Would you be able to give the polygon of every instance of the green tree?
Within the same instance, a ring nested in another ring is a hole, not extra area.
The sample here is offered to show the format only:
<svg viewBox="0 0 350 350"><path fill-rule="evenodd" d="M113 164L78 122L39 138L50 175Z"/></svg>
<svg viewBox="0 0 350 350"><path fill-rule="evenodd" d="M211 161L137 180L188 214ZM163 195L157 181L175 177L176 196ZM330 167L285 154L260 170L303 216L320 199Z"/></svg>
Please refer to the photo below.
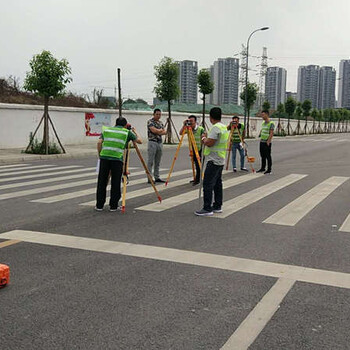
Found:
<svg viewBox="0 0 350 350"><path fill-rule="evenodd" d="M205 99L206 95L207 95L213 92L214 88L214 84L211 78L209 71L206 69L201 69L198 74L197 79L198 84L199 88L199 92L202 93L203 108L202 113L202 126L205 127Z"/></svg>
<svg viewBox="0 0 350 350"><path fill-rule="evenodd" d="M243 102L243 104L247 111L247 123L246 127L247 133L247 137L249 137L249 127L250 111L256 100L258 91L258 87L256 83L248 83L244 88L240 95L240 97ZM247 106L245 106L246 94L246 90L247 92Z"/></svg>
<svg viewBox="0 0 350 350"><path fill-rule="evenodd" d="M306 134L307 132L307 117L310 116L310 112L312 108L312 102L310 100L306 99L307 100L304 100L301 106L301 107L303 111L303 115L305 119L304 133Z"/></svg>
<svg viewBox="0 0 350 350"><path fill-rule="evenodd" d="M271 107L270 102L266 100L262 105L262 111L267 111L268 113Z"/></svg>
<svg viewBox="0 0 350 350"><path fill-rule="evenodd" d="M285 108L283 103L279 103L277 107L277 113L276 113L278 117L277 134L280 135L281 135L283 131L283 135L285 136L285 133L283 129L282 131L282 128L280 120L283 116L285 112Z"/></svg>
<svg viewBox="0 0 350 350"><path fill-rule="evenodd" d="M45 148L45 154L49 154L49 120L52 126L59 143L64 153L66 153L59 139L48 113L49 100L52 98L56 98L62 94L67 84L72 81L72 78L68 76L71 72L68 61L65 59L59 60L54 57L53 56L50 51L43 50L42 53L35 55L29 63L31 71L27 72L24 84L24 89L44 98L44 114L36 130L31 138L30 142L26 150L27 151L33 142L35 135L44 119L44 132L42 144L43 148Z"/></svg>
<svg viewBox="0 0 350 350"><path fill-rule="evenodd" d="M310 116L312 117L313 121L312 133L315 133L315 130L316 120L318 120L318 114L319 116L318 110L314 108L315 109L312 109Z"/></svg>
<svg viewBox="0 0 350 350"><path fill-rule="evenodd" d="M298 121L296 131L296 133L298 136L301 130L300 123L301 116L303 115L303 111L301 105L300 101L299 103L298 101L295 111L295 116L296 116Z"/></svg>
<svg viewBox="0 0 350 350"><path fill-rule="evenodd" d="M171 118L171 107L172 101L177 99L180 94L180 90L178 84L178 79L179 71L178 64L172 60L174 59L168 57L164 57L160 62L159 65L154 67L155 71L156 81L156 85L154 91L159 99L163 101L167 101L168 105L168 118L166 123L167 127L166 143L172 143L172 125L176 131L175 127Z"/></svg>
<svg viewBox="0 0 350 350"><path fill-rule="evenodd" d="M288 97L285 103L285 110L288 116L287 131L288 135L290 135L290 128L291 130L290 123L290 119L293 115L295 111L297 103L296 102L292 97Z"/></svg>

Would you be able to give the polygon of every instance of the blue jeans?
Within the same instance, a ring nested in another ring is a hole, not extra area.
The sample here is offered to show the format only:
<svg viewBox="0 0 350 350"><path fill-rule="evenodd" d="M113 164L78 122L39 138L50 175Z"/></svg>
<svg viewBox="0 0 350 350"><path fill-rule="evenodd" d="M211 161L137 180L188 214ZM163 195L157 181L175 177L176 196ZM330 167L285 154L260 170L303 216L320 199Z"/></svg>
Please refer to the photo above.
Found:
<svg viewBox="0 0 350 350"><path fill-rule="evenodd" d="M232 167L235 168L236 168L236 152L238 149L240 156L240 162L241 168L244 168L244 161L245 157L244 150L242 146L240 146L240 143L236 142L235 141L232 145Z"/></svg>

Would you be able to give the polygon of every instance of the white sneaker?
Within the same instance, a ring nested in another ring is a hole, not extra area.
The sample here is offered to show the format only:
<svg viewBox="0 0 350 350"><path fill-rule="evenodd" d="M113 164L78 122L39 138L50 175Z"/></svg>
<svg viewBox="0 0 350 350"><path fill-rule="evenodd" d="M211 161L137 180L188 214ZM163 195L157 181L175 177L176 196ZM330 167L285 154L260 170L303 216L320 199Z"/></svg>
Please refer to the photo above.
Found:
<svg viewBox="0 0 350 350"><path fill-rule="evenodd" d="M95 205L94 210L99 212L103 211L103 208L97 208Z"/></svg>
<svg viewBox="0 0 350 350"><path fill-rule="evenodd" d="M118 208L110 208L109 211L112 212L120 211L121 210L121 206L116 207Z"/></svg>
<svg viewBox="0 0 350 350"><path fill-rule="evenodd" d="M213 213L221 213L224 211L220 208L218 209L213 209Z"/></svg>

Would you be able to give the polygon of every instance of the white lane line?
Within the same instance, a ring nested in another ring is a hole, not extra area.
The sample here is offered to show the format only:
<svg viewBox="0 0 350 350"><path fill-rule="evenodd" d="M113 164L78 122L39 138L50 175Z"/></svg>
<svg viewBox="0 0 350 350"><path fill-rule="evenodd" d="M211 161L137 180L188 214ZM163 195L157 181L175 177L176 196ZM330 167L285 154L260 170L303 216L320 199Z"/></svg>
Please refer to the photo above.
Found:
<svg viewBox="0 0 350 350"><path fill-rule="evenodd" d="M272 194L294 183L307 176L308 175L295 174L291 174L250 191L243 194L230 200L223 202L223 213L218 213L210 218L225 218L242 209L262 199L267 196Z"/></svg>
<svg viewBox="0 0 350 350"><path fill-rule="evenodd" d="M59 195L41 198L32 201L30 202L46 203L48 204L57 202L74 198L85 196L96 193L96 187L88 189L66 193ZM131 174L130 182L129 186L131 186L139 184L146 183L146 178L144 178L133 180L132 176L136 176L138 175L145 174L146 177L145 170L142 170ZM174 175L179 175L186 174L190 172L188 169L183 171L175 172ZM86 205L88 206L97 204L94 201L88 201L79 205ZM147 193L148 188L146 189L138 190L139 196L142 191L144 191ZM134 198L131 196L131 192L127 194L127 198ZM109 200L109 196L106 200L107 201Z"/></svg>
<svg viewBox="0 0 350 350"><path fill-rule="evenodd" d="M192 265L260 275L269 277L282 278L304 282L342 288L350 289L350 274L346 273L310 268L303 266L299 266L247 259L207 253L192 251L129 243L97 239L73 236L21 230L15 230L0 234L0 239L13 239L32 243L69 248L129 256L171 262L187 264Z"/></svg>
<svg viewBox="0 0 350 350"><path fill-rule="evenodd" d="M0 170L1 169L13 168L24 167L31 165L29 164L17 163L19 164L5 165L0 166Z"/></svg>
<svg viewBox="0 0 350 350"><path fill-rule="evenodd" d="M156 212L160 212L165 210L170 209L196 199L198 199L198 189L196 189L179 195L168 198L164 200L160 203L156 202L136 208L138 210L151 211ZM223 181L223 188L225 189L256 179L264 175L260 174L257 174L253 173L255 174L244 175L226 180Z"/></svg>
<svg viewBox="0 0 350 350"><path fill-rule="evenodd" d="M342 225L339 229L339 231L346 232L350 232L350 213Z"/></svg>
<svg viewBox="0 0 350 350"><path fill-rule="evenodd" d="M295 280L291 280L284 278L280 278L264 297L260 301L246 318L220 350L247 350L252 344L267 324L278 309L280 304L296 282Z"/></svg>
<svg viewBox="0 0 350 350"><path fill-rule="evenodd" d="M314 187L278 211L274 214L263 221L265 223L292 226L296 224L306 215L327 197L337 188L350 178L346 177L341 177L333 176Z"/></svg>
<svg viewBox="0 0 350 350"><path fill-rule="evenodd" d="M75 179L94 176L97 177L97 176L96 172L93 172L89 171L91 172L72 175L62 176L50 178L34 180L25 182L8 184L4 185L0 185L0 190L2 190L21 187L31 186L33 185L49 183L59 181ZM92 168L87 168L84 170L93 170L96 168L94 167Z"/></svg>
<svg viewBox="0 0 350 350"><path fill-rule="evenodd" d="M126 200L150 194L154 192L153 188L149 186L149 187L129 192L127 192L126 196ZM186 179L182 179L174 181L169 182L168 186L157 187L158 191L160 191L160 195L162 195L165 190L171 188L189 183L187 177ZM81 205L86 206L93 206L96 204L96 200L95 200L83 203L79 204ZM106 200L107 203L109 199L109 196ZM191 172L193 171L189 171L187 172Z"/></svg>
<svg viewBox="0 0 350 350"><path fill-rule="evenodd" d="M42 171L43 168L48 168L43 170L48 171L50 166L51 168L52 166L52 170L58 169L59 168L55 165L39 165L37 166L31 166L29 169L29 167L5 169L0 170L0 176L7 176L19 174L29 173L38 172ZM74 167L78 167L76 166L71 166Z"/></svg>

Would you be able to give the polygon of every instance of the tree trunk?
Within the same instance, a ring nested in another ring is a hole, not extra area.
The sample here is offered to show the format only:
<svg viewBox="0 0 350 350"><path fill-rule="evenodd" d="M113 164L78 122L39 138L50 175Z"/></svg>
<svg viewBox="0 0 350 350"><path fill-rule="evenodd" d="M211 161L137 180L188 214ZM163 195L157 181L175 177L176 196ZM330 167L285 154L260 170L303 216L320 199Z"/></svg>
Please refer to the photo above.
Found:
<svg viewBox="0 0 350 350"><path fill-rule="evenodd" d="M247 108L247 130L246 128L247 132L247 138L251 137L250 136L250 110L251 109Z"/></svg>
<svg viewBox="0 0 350 350"><path fill-rule="evenodd" d="M43 143L45 147L45 154L48 154L49 140L49 132L48 115L48 111L49 97L45 97L44 106L44 130L43 139Z"/></svg>
<svg viewBox="0 0 350 350"><path fill-rule="evenodd" d="M288 115L287 131L288 137L290 134L290 115Z"/></svg>
<svg viewBox="0 0 350 350"><path fill-rule="evenodd" d="M168 100L168 113L167 130L167 142L165 143L172 144L172 137L171 114L171 102L172 101Z"/></svg>
<svg viewBox="0 0 350 350"><path fill-rule="evenodd" d="M205 128L205 95L203 92L203 97L202 101L203 99L203 103L202 118L202 127Z"/></svg>

